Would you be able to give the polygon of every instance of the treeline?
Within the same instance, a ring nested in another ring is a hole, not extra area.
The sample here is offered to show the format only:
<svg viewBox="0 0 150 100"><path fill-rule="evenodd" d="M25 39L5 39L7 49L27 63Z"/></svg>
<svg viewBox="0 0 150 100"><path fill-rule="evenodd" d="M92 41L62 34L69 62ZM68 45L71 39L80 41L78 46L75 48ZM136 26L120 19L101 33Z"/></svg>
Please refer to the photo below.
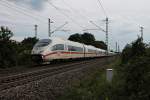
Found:
<svg viewBox="0 0 150 100"><path fill-rule="evenodd" d="M20 65L29 65L33 62L31 62L31 58L30 56L33 45L39 40L34 37L25 38L23 41L19 42L12 40L11 39L12 35L13 37L13 32L9 29L6 27L2 27L4 26L0 27L0 68L11 67L17 66Z"/></svg>
<svg viewBox="0 0 150 100"><path fill-rule="evenodd" d="M107 45L102 41L96 41L95 37L93 37L95 36L90 33L86 33L82 34L77 33L72 35L67 39L69 40L81 43L88 45L91 45L96 47L102 49L106 50L107 49Z"/></svg>

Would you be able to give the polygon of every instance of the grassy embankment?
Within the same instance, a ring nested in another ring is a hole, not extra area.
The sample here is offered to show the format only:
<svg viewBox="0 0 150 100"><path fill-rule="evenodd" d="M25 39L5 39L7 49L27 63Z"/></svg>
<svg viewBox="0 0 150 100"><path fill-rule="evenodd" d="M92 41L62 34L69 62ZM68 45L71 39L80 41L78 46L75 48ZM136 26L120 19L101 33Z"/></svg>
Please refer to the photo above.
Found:
<svg viewBox="0 0 150 100"><path fill-rule="evenodd" d="M106 81L106 69L109 68L113 68L118 65L119 65L120 61L118 58L116 61L108 65L107 65L103 68L98 69L97 71L93 73L85 79L81 80L78 84L73 85L71 88L67 89L63 96L59 97L59 100L106 100L109 95L110 95L109 90L110 89L112 88L109 88L111 84Z"/></svg>

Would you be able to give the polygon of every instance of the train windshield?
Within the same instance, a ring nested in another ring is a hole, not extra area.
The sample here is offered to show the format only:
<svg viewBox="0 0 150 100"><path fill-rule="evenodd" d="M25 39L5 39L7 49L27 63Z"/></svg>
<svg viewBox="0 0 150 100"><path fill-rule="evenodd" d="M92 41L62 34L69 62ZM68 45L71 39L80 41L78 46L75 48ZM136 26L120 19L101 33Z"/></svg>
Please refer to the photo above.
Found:
<svg viewBox="0 0 150 100"><path fill-rule="evenodd" d="M38 41L35 46L36 47L43 47L48 46L51 42L51 40L49 39L43 39L39 41Z"/></svg>

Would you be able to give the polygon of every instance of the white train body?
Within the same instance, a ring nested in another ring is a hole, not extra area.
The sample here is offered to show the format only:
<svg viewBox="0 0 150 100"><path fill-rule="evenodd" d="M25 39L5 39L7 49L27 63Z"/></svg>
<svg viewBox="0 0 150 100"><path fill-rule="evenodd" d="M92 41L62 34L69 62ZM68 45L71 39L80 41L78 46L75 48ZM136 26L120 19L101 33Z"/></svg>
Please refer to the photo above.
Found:
<svg viewBox="0 0 150 100"><path fill-rule="evenodd" d="M52 37L54 38L44 39L43 39L37 42L33 48L31 55L32 55L33 59L33 60L40 61L48 62L53 60L60 59L69 59L84 58L97 57L101 57L106 56L106 51L101 49L96 48L92 46L85 45L77 42L73 42L68 40L64 40L59 38L56 38Z"/></svg>

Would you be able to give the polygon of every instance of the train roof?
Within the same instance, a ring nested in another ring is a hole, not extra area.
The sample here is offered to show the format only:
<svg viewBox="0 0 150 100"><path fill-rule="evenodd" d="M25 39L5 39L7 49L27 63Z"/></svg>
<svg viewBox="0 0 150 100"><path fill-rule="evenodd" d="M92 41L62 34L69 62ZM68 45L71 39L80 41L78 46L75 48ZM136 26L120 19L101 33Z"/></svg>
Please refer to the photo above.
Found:
<svg viewBox="0 0 150 100"><path fill-rule="evenodd" d="M55 41L55 43L65 43L75 46L83 46L83 44L81 43L68 40L57 37L49 37L51 38L47 38L53 41ZM101 51L105 51L105 50L98 48L95 47L90 45L86 45L84 44L87 48L92 49L93 49Z"/></svg>

